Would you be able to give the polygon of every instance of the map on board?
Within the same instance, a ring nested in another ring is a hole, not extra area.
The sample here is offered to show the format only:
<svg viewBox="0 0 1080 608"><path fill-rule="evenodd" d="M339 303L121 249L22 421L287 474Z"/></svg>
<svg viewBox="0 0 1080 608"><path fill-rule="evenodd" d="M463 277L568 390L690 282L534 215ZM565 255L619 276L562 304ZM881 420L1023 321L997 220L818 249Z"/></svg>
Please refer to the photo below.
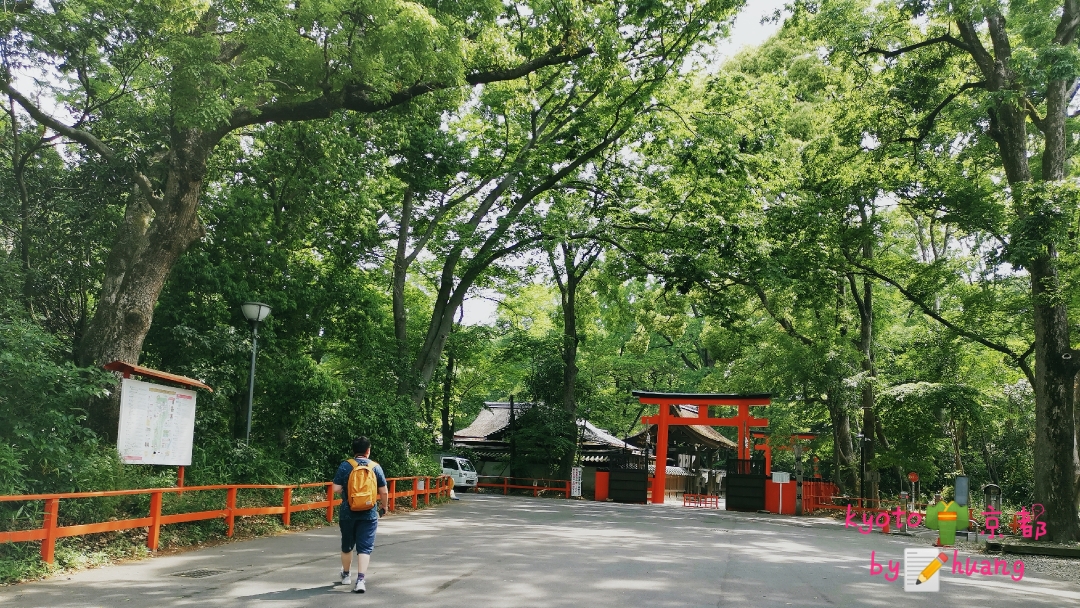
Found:
<svg viewBox="0 0 1080 608"><path fill-rule="evenodd" d="M173 388L125 378L122 382L120 411L117 447L124 464L190 465L192 449L196 403L196 392L188 390Z"/></svg>

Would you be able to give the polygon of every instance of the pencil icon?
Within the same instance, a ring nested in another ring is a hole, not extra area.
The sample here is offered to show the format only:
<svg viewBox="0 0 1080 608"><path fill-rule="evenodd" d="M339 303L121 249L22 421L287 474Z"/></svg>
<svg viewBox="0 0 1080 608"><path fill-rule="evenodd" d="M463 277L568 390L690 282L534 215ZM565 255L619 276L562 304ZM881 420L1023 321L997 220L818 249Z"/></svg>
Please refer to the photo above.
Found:
<svg viewBox="0 0 1080 608"><path fill-rule="evenodd" d="M942 552L929 564L922 570L915 585L922 584L930 579L948 560L948 556Z"/></svg>

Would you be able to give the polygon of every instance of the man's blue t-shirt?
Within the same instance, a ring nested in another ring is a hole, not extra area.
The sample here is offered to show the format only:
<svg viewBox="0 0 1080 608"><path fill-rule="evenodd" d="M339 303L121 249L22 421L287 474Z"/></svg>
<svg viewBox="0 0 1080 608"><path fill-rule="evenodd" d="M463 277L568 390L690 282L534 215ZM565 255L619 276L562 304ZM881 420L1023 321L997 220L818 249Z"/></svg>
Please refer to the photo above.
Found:
<svg viewBox="0 0 1080 608"><path fill-rule="evenodd" d="M351 510L348 503L347 490L349 477L353 470L353 465L346 460L342 462L332 481L343 488L343 500L340 506L339 515L340 519L347 519L362 520L367 519L374 520L378 519L378 510L377 506L368 510L356 511ZM376 464L373 469L376 476L377 487L381 488L387 486L385 475L380 465ZM361 458L355 458L357 462L362 465L369 464L369 460Z"/></svg>

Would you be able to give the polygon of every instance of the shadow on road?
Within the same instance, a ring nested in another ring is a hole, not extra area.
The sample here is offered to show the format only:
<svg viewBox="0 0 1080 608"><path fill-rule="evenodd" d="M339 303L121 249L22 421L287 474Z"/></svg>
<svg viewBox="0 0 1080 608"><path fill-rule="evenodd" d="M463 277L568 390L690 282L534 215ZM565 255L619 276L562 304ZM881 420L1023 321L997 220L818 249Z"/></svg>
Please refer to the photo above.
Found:
<svg viewBox="0 0 1080 608"><path fill-rule="evenodd" d="M301 602L323 596L345 592L350 592L345 587L335 583L326 585L303 589L295 588L253 595L241 596L237 599L247 600L266 601L280 601ZM337 590L339 586L343 590Z"/></svg>

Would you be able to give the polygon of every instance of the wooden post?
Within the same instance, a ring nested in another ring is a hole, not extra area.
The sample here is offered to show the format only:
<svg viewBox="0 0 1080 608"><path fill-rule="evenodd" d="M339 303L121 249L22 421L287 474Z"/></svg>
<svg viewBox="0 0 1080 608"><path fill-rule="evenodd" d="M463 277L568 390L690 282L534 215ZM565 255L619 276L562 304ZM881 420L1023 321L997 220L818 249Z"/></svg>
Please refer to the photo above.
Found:
<svg viewBox="0 0 1080 608"><path fill-rule="evenodd" d="M283 524L286 528L290 526L291 516L292 488L290 487L284 489L283 506L284 510L282 517Z"/></svg>
<svg viewBox="0 0 1080 608"><path fill-rule="evenodd" d="M51 498L45 500L44 507L44 515L43 526L45 533L41 546L41 556L43 561L48 564L52 564L54 561L56 536L56 531L58 519L58 512L59 498Z"/></svg>
<svg viewBox="0 0 1080 608"><path fill-rule="evenodd" d="M503 477L504 483L503 482L504 488L504 495L508 495L508 478L504 477Z"/></svg>
<svg viewBox="0 0 1080 608"><path fill-rule="evenodd" d="M571 483L568 479L565 484L566 485L565 496L566 498L570 498L571 490Z"/></svg>
<svg viewBox="0 0 1080 608"><path fill-rule="evenodd" d="M417 497L418 489L418 483L419 477L413 477L412 494L412 508L416 509L418 505L418 495Z"/></svg>
<svg viewBox="0 0 1080 608"><path fill-rule="evenodd" d="M234 512L236 508L237 498L237 487L231 487L228 489L226 510L227 536L229 537L233 536L234 530L235 515Z"/></svg>
<svg viewBox="0 0 1080 608"><path fill-rule="evenodd" d="M395 510L396 496L396 479L389 480L388 497L388 503L387 507L388 511L392 512Z"/></svg>
<svg viewBox="0 0 1080 608"><path fill-rule="evenodd" d="M327 484L327 504L326 519L328 523L333 523L334 507L334 495L333 482Z"/></svg>
<svg viewBox="0 0 1080 608"><path fill-rule="evenodd" d="M179 465L178 470L177 487L182 488L184 487L185 469L184 465ZM180 495L183 495L183 492L180 492Z"/></svg>
<svg viewBox="0 0 1080 608"><path fill-rule="evenodd" d="M424 502L425 506L429 506L430 502L431 491L430 484L430 477L424 476Z"/></svg>
<svg viewBox="0 0 1080 608"><path fill-rule="evenodd" d="M151 494L150 513L151 522L148 530L147 543L148 550L155 551L158 549L162 501L162 491L156 491Z"/></svg>

